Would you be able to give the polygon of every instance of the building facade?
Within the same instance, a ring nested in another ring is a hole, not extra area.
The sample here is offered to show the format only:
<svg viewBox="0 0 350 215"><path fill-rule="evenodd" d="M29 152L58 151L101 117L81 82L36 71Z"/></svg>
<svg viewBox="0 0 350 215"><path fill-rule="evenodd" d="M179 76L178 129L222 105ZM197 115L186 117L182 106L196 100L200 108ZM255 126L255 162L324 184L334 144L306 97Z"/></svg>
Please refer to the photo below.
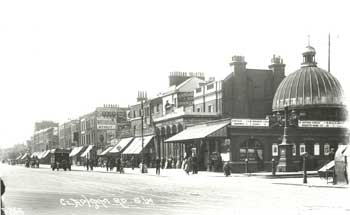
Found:
<svg viewBox="0 0 350 215"><path fill-rule="evenodd" d="M79 145L79 139L80 127L79 120L71 120L69 121L64 123L59 126L59 147L62 148L71 148Z"/></svg>

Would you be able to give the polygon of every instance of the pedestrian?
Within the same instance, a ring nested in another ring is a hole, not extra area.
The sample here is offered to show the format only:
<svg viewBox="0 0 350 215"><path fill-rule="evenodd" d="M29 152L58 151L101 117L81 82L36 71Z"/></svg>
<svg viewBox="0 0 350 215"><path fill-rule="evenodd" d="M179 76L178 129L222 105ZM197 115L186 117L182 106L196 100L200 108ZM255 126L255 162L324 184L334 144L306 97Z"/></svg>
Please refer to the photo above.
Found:
<svg viewBox="0 0 350 215"><path fill-rule="evenodd" d="M125 163L123 159L119 159L122 161L120 161L120 165L119 170L120 174L123 174L124 172L124 167Z"/></svg>
<svg viewBox="0 0 350 215"><path fill-rule="evenodd" d="M159 175L160 175L161 159L160 161L159 157L157 157L155 162L156 170L156 174Z"/></svg>
<svg viewBox="0 0 350 215"><path fill-rule="evenodd" d="M0 199L1 215L5 215L5 213L3 209L4 209L4 206L2 201L2 197L5 191L5 185L1 177L0 176L1 189L0 187L1 192Z"/></svg>
<svg viewBox="0 0 350 215"><path fill-rule="evenodd" d="M193 171L192 172L193 174L197 174L198 172L198 166L197 157L195 156L193 157L192 158L192 165Z"/></svg>
<svg viewBox="0 0 350 215"><path fill-rule="evenodd" d="M184 159L183 163L183 167L184 171L188 174L186 175L189 175L190 169L189 160L188 159Z"/></svg>
<svg viewBox="0 0 350 215"><path fill-rule="evenodd" d="M229 163L227 162L226 161L223 167L224 173L224 174L226 177L230 176L231 173Z"/></svg>
<svg viewBox="0 0 350 215"><path fill-rule="evenodd" d="M86 161L86 166L88 172L89 170L90 162L88 158Z"/></svg>
<svg viewBox="0 0 350 215"><path fill-rule="evenodd" d="M131 164L132 170L134 170L135 164L135 159L133 155L131 159Z"/></svg>
<svg viewBox="0 0 350 215"><path fill-rule="evenodd" d="M106 169L108 173L109 170L110 160L111 159L107 158L106 163Z"/></svg>
<svg viewBox="0 0 350 215"><path fill-rule="evenodd" d="M120 172L121 160L121 159L120 157L117 161L117 170L115 171Z"/></svg>
<svg viewBox="0 0 350 215"><path fill-rule="evenodd" d="M90 170L93 171L94 161L91 160L90 163Z"/></svg>

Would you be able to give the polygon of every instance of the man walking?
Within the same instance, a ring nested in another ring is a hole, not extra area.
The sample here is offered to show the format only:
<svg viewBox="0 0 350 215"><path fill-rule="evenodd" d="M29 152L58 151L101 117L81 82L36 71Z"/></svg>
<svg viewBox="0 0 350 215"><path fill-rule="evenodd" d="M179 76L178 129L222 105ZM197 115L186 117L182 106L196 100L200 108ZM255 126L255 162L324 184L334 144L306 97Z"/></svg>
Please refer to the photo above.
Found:
<svg viewBox="0 0 350 215"><path fill-rule="evenodd" d="M159 157L157 157L156 160L156 165L155 163L156 167L156 174L159 175L160 175L160 173L161 161Z"/></svg>

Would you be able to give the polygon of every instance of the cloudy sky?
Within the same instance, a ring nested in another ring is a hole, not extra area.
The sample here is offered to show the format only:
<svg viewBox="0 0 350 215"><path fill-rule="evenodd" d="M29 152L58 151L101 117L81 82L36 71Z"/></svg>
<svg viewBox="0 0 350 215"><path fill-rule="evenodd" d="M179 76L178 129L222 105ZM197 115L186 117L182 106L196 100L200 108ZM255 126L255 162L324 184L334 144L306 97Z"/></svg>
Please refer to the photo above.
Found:
<svg viewBox="0 0 350 215"><path fill-rule="evenodd" d="M33 134L34 121L51 120L62 122L94 110L95 107L108 103L119 104L123 106L135 103L138 90L147 90L149 95L153 95L167 87L169 73L173 71L194 72L203 72L208 77L213 76L220 80L230 73L229 63L233 55L244 55L248 63L247 68L267 68L273 54L282 56L287 65L286 74L291 73L300 67L302 50L307 44L309 34L311 43L316 49L318 66L327 69L327 40L329 31L332 38L331 71L341 82L345 91L349 93L348 58L350 33L348 25L349 15L346 1L213 1L195 0L158 1L146 0L110 1L69 0L51 1L47 0L0 1L0 89L1 99L0 114L1 147L6 147L23 142Z"/></svg>

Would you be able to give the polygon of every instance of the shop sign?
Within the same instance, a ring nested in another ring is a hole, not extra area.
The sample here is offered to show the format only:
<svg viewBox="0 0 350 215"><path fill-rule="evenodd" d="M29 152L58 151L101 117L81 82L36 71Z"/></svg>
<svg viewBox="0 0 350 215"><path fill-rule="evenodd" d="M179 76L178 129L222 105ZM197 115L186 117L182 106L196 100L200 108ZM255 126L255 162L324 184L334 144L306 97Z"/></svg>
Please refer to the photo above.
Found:
<svg viewBox="0 0 350 215"><path fill-rule="evenodd" d="M104 125L98 124L97 127L97 129L106 130L115 130L116 129L116 125Z"/></svg>
<svg viewBox="0 0 350 215"><path fill-rule="evenodd" d="M235 119L231 119L231 126L235 126L250 127L269 127L269 120L267 119Z"/></svg>
<svg viewBox="0 0 350 215"><path fill-rule="evenodd" d="M330 128L344 128L345 126L345 122L341 121L321 121L303 120L299 120L298 122L298 126L301 127L309 127Z"/></svg>

